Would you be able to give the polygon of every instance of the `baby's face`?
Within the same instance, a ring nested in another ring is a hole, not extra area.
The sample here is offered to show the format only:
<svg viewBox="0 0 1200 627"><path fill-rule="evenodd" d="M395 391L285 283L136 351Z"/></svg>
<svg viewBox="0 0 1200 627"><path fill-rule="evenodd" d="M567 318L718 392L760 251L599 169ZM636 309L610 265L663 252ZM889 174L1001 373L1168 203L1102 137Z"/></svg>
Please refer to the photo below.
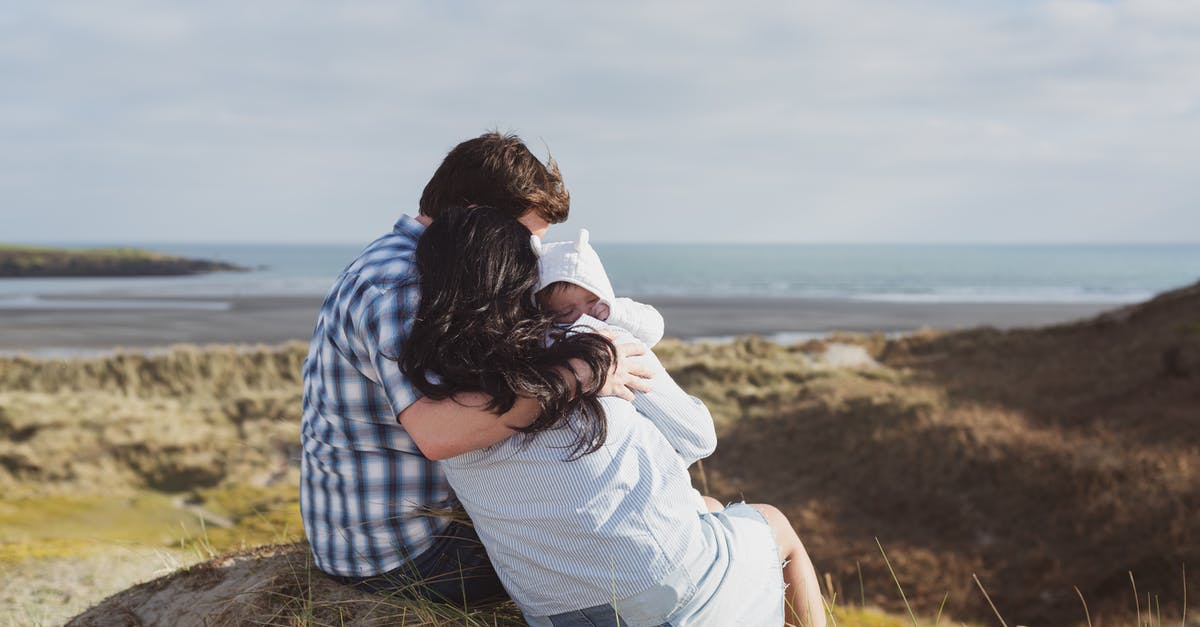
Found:
<svg viewBox="0 0 1200 627"><path fill-rule="evenodd" d="M588 290L573 284L567 284L560 286L556 284L543 290L541 297L543 306L554 318L555 322L562 323L573 323L583 314L591 312L599 302L600 298Z"/></svg>

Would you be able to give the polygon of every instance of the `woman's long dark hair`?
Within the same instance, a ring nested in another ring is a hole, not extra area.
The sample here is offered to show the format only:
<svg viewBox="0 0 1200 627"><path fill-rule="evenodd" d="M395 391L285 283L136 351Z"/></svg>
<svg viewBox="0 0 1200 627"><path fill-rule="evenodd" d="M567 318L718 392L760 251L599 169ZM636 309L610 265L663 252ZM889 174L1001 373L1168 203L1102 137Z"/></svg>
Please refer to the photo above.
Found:
<svg viewBox="0 0 1200 627"><path fill-rule="evenodd" d="M594 333L576 333L547 344L554 318L538 309L532 297L537 280L538 262L530 243L530 232L517 220L489 207L444 210L426 229L417 246L416 256L421 298L417 314L400 362L401 369L422 394L437 401L464 392L482 392L492 397L488 410L503 414L511 409L519 396L534 398L541 406L540 416L522 431L530 434L564 425L569 414L579 413L582 419L572 423L578 435L568 459L596 451L606 440L606 419L595 394L602 388L616 352L610 340ZM565 382L559 371L573 359L578 359L591 371L590 384L582 388L574 379Z"/></svg>

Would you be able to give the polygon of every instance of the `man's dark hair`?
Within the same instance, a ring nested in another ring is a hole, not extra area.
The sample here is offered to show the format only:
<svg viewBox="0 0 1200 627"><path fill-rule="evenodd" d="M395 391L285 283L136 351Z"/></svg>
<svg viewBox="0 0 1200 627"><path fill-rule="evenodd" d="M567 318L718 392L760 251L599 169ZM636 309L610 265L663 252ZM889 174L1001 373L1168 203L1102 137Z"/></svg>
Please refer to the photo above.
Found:
<svg viewBox="0 0 1200 627"><path fill-rule="evenodd" d="M450 151L424 188L419 205L419 213L436 221L447 208L476 205L495 207L513 217L519 217L531 210L551 224L564 222L569 215L570 200L557 165L551 157L545 166L526 146L518 136L493 131L463 142Z"/></svg>
<svg viewBox="0 0 1200 627"><path fill-rule="evenodd" d="M468 209L445 208L417 241L416 264L420 280L420 300L414 323L398 364L422 395L438 401L463 392L482 392L492 397L488 410L503 414L511 409L519 396L533 398L541 405L541 415L522 432L533 433L567 425L578 435L568 459L596 451L606 439L606 421L597 396L615 359L615 347L606 337L586 332L559 338L548 347L546 340L553 327L553 317L537 308L532 297L538 275L538 260L530 244L530 231L513 217L489 207L476 206ZM563 378L558 370L577 358L591 374L586 388ZM579 418L566 422L575 413Z"/></svg>

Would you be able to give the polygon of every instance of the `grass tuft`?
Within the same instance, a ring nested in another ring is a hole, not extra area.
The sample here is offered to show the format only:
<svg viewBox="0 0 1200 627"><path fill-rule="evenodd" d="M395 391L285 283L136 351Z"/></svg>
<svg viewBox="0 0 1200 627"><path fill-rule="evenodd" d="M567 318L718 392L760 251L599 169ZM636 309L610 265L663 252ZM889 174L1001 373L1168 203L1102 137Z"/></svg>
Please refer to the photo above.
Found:
<svg viewBox="0 0 1200 627"><path fill-rule="evenodd" d="M1082 593L1078 587L1074 585L1074 589L1078 596L1083 607L1084 614L1087 622L1088 627L1092 627L1092 622L1089 609L1085 599Z"/></svg>
<svg viewBox="0 0 1200 627"><path fill-rule="evenodd" d="M972 577L998 619L1003 627L1007 627L1007 624L976 574L972 574Z"/></svg>
<svg viewBox="0 0 1200 627"><path fill-rule="evenodd" d="M908 601L907 597L888 556L877 536L875 541L892 577L904 603L905 608L911 620L914 627L917 627L917 620L911 606Z"/></svg>

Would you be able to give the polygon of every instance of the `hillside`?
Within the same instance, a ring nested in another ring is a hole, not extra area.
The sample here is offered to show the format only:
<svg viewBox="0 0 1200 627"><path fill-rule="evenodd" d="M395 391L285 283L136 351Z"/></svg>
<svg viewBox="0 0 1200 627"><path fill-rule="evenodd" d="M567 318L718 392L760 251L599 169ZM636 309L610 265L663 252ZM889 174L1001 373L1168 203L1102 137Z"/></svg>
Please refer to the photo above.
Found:
<svg viewBox="0 0 1200 627"><path fill-rule="evenodd" d="M1193 286L1083 322L1041 329L1002 332L988 329L910 337L881 345L876 353L887 370L856 381L825 379L764 396L761 386L730 393L728 415L740 415L724 432L711 465L720 493L783 502L820 565L834 572L843 598L857 598L859 564L865 574L869 599L891 608L875 537L884 544L910 599L920 607L936 607L948 590L951 615L987 618L991 612L971 577L976 572L1010 624L1077 624L1083 616L1075 585L1087 600L1093 617L1126 618L1134 611L1133 575L1143 609L1162 606L1163 616L1181 616L1184 568L1200 564L1200 286ZM696 371L692 386L717 378L728 383L738 375Z"/></svg>
<svg viewBox="0 0 1200 627"><path fill-rule="evenodd" d="M1085 623L1077 585L1096 625L1127 624L1137 608L1160 610L1164 621L1178 623L1183 603L1183 566L1200 564L1200 295L1199 284L1073 325L1003 332L985 329L902 338L852 337L788 347L749 338L728 345L663 343L658 353L683 386L709 403L718 422L719 448L704 468L710 491L720 498L776 503L791 517L842 606L872 605L903 613L905 606L875 541L881 542L916 613L933 617L945 598L946 614L957 620L996 620L971 576L976 573L1009 624L1068 625ZM80 564L137 533L148 546L187 545L205 560L229 549L299 538L294 485L302 345L277 348L180 348L161 356L125 355L77 362L0 358L0 485L6 495L0 511L0 566L21 572L45 572L45 565ZM81 617L78 624L98 624L125 611L145 622L154 608L239 590L236 600L271 625L308 617L318 625L353 619L343 609L353 605L308 568L302 545L211 562L121 593ZM10 577L0 595L7 603L45 603ZM94 585L74 592L71 606L117 590ZM880 362L846 359L855 343ZM237 584L220 585L234 564ZM38 525L52 510L56 522L45 529ZM395 612L419 611L387 601ZM98 530L98 518L115 522Z"/></svg>
<svg viewBox="0 0 1200 627"><path fill-rule="evenodd" d="M4 245L0 245L0 278L59 277L172 276L197 274L221 271L244 271L248 268L221 262L191 259L131 248L74 249Z"/></svg>

